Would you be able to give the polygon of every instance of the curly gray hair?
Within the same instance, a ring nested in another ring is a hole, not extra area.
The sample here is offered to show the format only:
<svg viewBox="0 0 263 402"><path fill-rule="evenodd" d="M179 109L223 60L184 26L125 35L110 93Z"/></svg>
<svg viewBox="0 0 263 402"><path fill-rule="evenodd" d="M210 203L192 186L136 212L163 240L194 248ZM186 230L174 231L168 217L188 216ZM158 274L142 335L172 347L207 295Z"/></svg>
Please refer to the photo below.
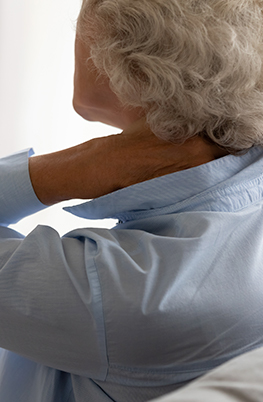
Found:
<svg viewBox="0 0 263 402"><path fill-rule="evenodd" d="M91 48L91 56L96 67L103 74L109 77L111 87L123 104L143 108L152 131L159 137L178 143L198 134L208 137L214 142L233 153L245 150L256 145L263 146L263 87L262 72L263 50L263 20L262 16L263 0L87 0L83 0L82 6L78 20L78 34Z"/></svg>

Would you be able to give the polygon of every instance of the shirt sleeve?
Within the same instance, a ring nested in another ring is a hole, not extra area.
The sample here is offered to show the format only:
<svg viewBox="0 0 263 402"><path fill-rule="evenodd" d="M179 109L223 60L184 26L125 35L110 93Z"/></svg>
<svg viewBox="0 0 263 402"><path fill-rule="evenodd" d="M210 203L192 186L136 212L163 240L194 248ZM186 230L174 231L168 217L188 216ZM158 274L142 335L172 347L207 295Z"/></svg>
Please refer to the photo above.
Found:
<svg viewBox="0 0 263 402"><path fill-rule="evenodd" d="M61 238L55 230L46 226L39 226L25 237L5 226L43 208L33 191L30 181L27 166L28 151L26 151L0 160L0 186L1 190L0 205L0 347L14 352L31 360L56 369L101 380L105 379L107 371L107 357L100 285L93 257L96 250L96 243L90 239L89 233Z"/></svg>
<svg viewBox="0 0 263 402"><path fill-rule="evenodd" d="M1 159L0 160L0 226L7 226L15 223L27 216L46 208L46 206L39 201L33 189L30 179L28 168L28 157L33 154L33 150L29 149Z"/></svg>

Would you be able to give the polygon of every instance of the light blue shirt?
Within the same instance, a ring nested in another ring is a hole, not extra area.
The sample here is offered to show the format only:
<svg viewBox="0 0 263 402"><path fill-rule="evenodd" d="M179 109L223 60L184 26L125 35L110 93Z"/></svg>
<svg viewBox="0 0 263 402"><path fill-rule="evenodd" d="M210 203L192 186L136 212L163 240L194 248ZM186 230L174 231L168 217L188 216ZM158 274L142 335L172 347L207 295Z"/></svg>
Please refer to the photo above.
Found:
<svg viewBox="0 0 263 402"><path fill-rule="evenodd" d="M37 199L31 186L27 166L27 151L0 160L0 347L0 401L7 402L137 402L149 400L179 387L233 357L263 345L263 149L253 148L246 154L238 157L230 155L200 166L144 182L65 210L78 216L92 218L114 217L120 221L114 229L77 229L60 238L55 230L46 226L39 226L25 238L6 226L45 207Z"/></svg>

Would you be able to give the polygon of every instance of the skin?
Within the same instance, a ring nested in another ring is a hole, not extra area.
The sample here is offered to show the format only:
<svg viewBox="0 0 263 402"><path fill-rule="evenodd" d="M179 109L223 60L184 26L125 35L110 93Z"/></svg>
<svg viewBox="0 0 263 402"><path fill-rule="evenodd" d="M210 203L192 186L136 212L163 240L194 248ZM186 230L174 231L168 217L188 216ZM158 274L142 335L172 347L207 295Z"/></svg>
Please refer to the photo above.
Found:
<svg viewBox="0 0 263 402"><path fill-rule="evenodd" d="M173 144L158 138L153 134L147 125L141 109L123 108L115 94L110 89L108 79L99 75L91 59L89 49L83 45L77 36L75 47L75 68L73 105L75 110L85 119L91 121L99 121L123 129L123 133L95 139L65 150L45 155L36 156L29 159L29 171L33 187L37 196L41 202L47 205L74 198L86 199L95 198L117 190L143 181L203 164L225 155L226 153L214 144L208 143L198 136L186 141L183 145Z"/></svg>
<svg viewBox="0 0 263 402"><path fill-rule="evenodd" d="M73 106L76 112L86 120L91 121L98 121L124 130L131 124L144 115L143 110L138 108L126 108L124 109L117 97L112 91L109 86L109 81L107 77L100 75L90 57L90 50L77 36L75 42L75 62L74 85Z"/></svg>

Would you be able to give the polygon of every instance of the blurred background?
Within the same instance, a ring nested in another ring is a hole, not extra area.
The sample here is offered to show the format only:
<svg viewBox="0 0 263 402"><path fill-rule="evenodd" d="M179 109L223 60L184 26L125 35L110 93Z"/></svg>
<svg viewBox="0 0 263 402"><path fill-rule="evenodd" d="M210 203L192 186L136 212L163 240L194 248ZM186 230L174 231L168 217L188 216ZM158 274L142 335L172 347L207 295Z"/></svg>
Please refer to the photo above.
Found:
<svg viewBox="0 0 263 402"><path fill-rule="evenodd" d="M72 146L92 138L120 132L118 129L98 123L88 122L84 120L74 112L72 105L74 62L74 46L75 24L82 0L0 0L0 126L1 140L0 157L10 154L22 149L32 147L36 154L48 153ZM67 202L54 206L24 219L12 227L24 234L29 233L38 223L52 226L62 235L70 230L79 227L111 227L115 225L115 220L91 221L78 218L62 210L63 206L84 202L79 200Z"/></svg>

